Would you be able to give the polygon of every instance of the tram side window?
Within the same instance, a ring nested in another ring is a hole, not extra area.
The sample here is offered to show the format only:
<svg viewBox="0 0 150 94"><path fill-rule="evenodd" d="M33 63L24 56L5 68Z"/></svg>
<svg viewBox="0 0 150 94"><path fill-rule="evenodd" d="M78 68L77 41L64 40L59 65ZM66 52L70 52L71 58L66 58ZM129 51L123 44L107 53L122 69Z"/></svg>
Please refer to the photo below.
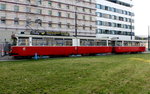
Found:
<svg viewBox="0 0 150 94"><path fill-rule="evenodd" d="M144 42L139 42L139 46L146 46Z"/></svg>
<svg viewBox="0 0 150 94"><path fill-rule="evenodd" d="M108 46L112 46L112 43L109 39L108 42Z"/></svg>
<svg viewBox="0 0 150 94"><path fill-rule="evenodd" d="M46 44L46 43L45 39L41 38L33 38L32 41L32 45L35 46L45 46Z"/></svg>
<svg viewBox="0 0 150 94"><path fill-rule="evenodd" d="M80 45L83 46L87 46L87 41L88 43L87 39L80 39Z"/></svg>
<svg viewBox="0 0 150 94"><path fill-rule="evenodd" d="M122 41L116 41L116 45L114 46L122 46Z"/></svg>
<svg viewBox="0 0 150 94"><path fill-rule="evenodd" d="M55 40L54 38L55 42L54 46L63 46L64 44L64 42L62 38L55 38Z"/></svg>
<svg viewBox="0 0 150 94"><path fill-rule="evenodd" d="M47 38L46 41L47 41L47 45L50 46L54 46L55 44L54 38Z"/></svg>
<svg viewBox="0 0 150 94"><path fill-rule="evenodd" d="M89 39L87 43L87 46L94 46L94 40L93 39Z"/></svg>
<svg viewBox="0 0 150 94"><path fill-rule="evenodd" d="M97 44L96 42L97 46L107 46L107 41L105 40L97 40Z"/></svg>
<svg viewBox="0 0 150 94"><path fill-rule="evenodd" d="M128 41L124 41L124 46L135 46L135 42Z"/></svg>
<svg viewBox="0 0 150 94"><path fill-rule="evenodd" d="M128 42L126 40L124 43L124 46L129 46Z"/></svg>
<svg viewBox="0 0 150 94"><path fill-rule="evenodd" d="M135 42L135 46L140 46L140 42Z"/></svg>
<svg viewBox="0 0 150 94"><path fill-rule="evenodd" d="M27 37L20 37L22 38L18 38L18 46L29 46L29 38Z"/></svg>
<svg viewBox="0 0 150 94"><path fill-rule="evenodd" d="M72 46L72 39L64 39L64 42L65 46Z"/></svg>

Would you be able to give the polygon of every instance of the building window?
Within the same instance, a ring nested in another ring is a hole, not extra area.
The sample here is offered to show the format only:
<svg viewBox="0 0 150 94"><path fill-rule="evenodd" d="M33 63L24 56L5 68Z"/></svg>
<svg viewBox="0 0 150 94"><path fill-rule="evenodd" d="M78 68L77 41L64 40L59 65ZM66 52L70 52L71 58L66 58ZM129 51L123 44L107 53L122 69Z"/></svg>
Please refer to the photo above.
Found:
<svg viewBox="0 0 150 94"><path fill-rule="evenodd" d="M59 22L58 25L59 28L63 27L62 26L61 22Z"/></svg>
<svg viewBox="0 0 150 94"><path fill-rule="evenodd" d="M29 4L31 3L31 0L26 0L26 3Z"/></svg>
<svg viewBox="0 0 150 94"><path fill-rule="evenodd" d="M29 13L31 12L31 8L30 7L26 7L26 12L30 12Z"/></svg>
<svg viewBox="0 0 150 94"><path fill-rule="evenodd" d="M58 16L61 17L61 12L58 12Z"/></svg>
<svg viewBox="0 0 150 94"><path fill-rule="evenodd" d="M15 25L19 25L19 18L14 18L14 23Z"/></svg>
<svg viewBox="0 0 150 94"><path fill-rule="evenodd" d="M83 9L83 12L85 12L85 8L83 7L82 11Z"/></svg>
<svg viewBox="0 0 150 94"><path fill-rule="evenodd" d="M42 9L37 9L37 14L42 14Z"/></svg>
<svg viewBox="0 0 150 94"><path fill-rule="evenodd" d="M51 6L52 6L52 2L50 1L48 1L48 5Z"/></svg>
<svg viewBox="0 0 150 94"><path fill-rule="evenodd" d="M93 10L89 9L89 12L92 13L92 11Z"/></svg>
<svg viewBox="0 0 150 94"><path fill-rule="evenodd" d="M70 9L70 6L68 5L66 5L67 9Z"/></svg>
<svg viewBox="0 0 150 94"><path fill-rule="evenodd" d="M48 24L49 27L52 27L52 21L49 21Z"/></svg>
<svg viewBox="0 0 150 94"><path fill-rule="evenodd" d="M105 6L105 10L108 10L109 9L108 6Z"/></svg>
<svg viewBox="0 0 150 94"><path fill-rule="evenodd" d="M26 26L29 26L31 23L31 19L26 19Z"/></svg>
<svg viewBox="0 0 150 94"><path fill-rule="evenodd" d="M96 4L96 8L101 9L101 5L100 4Z"/></svg>
<svg viewBox="0 0 150 94"><path fill-rule="evenodd" d="M58 3L58 7L61 8L61 3Z"/></svg>
<svg viewBox="0 0 150 94"><path fill-rule="evenodd" d="M92 30L92 26L90 24L90 30Z"/></svg>
<svg viewBox="0 0 150 94"><path fill-rule="evenodd" d="M85 25L83 25L83 30L85 30Z"/></svg>
<svg viewBox="0 0 150 94"><path fill-rule="evenodd" d="M52 11L50 9L48 12L48 15L52 15Z"/></svg>
<svg viewBox="0 0 150 94"><path fill-rule="evenodd" d="M42 26L42 20L40 19L36 19L35 22L37 25Z"/></svg>
<svg viewBox="0 0 150 94"><path fill-rule="evenodd" d="M67 23L67 28L70 28L70 23Z"/></svg>
<svg viewBox="0 0 150 94"><path fill-rule="evenodd" d="M85 20L85 16L83 14L83 20Z"/></svg>
<svg viewBox="0 0 150 94"><path fill-rule="evenodd" d="M6 10L6 4L0 4L0 10Z"/></svg>
<svg viewBox="0 0 150 94"><path fill-rule="evenodd" d="M37 5L42 5L42 0L36 0Z"/></svg>
<svg viewBox="0 0 150 94"><path fill-rule="evenodd" d="M1 24L6 24L6 17L1 17Z"/></svg>
<svg viewBox="0 0 150 94"><path fill-rule="evenodd" d="M70 13L69 14L68 12L67 17L70 18Z"/></svg>
<svg viewBox="0 0 150 94"><path fill-rule="evenodd" d="M19 11L19 6L15 5L14 7L14 11Z"/></svg>

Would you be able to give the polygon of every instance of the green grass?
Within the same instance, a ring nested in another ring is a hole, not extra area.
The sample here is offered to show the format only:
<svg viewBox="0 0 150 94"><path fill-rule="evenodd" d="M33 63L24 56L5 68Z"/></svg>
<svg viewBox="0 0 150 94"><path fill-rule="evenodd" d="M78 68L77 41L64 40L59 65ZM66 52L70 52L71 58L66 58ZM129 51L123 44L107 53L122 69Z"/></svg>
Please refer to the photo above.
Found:
<svg viewBox="0 0 150 94"><path fill-rule="evenodd" d="M0 62L0 94L150 94L150 54L131 54L129 55L120 55L98 56L85 57L63 58L58 58L37 60L27 60L8 62Z"/></svg>

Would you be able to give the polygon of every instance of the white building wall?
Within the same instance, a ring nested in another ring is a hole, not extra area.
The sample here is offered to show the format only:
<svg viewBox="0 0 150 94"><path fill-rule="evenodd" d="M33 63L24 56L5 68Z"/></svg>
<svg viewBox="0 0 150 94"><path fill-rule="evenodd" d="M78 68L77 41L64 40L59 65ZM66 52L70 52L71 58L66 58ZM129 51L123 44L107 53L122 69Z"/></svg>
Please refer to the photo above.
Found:
<svg viewBox="0 0 150 94"><path fill-rule="evenodd" d="M106 6L112 7L118 9L125 10L123 11L128 11L132 13L134 13L132 9L132 7L128 7L114 3L104 0L96 0L96 3L99 4ZM118 16L130 19L133 19L134 21L134 17L128 15L122 14L116 12L104 10L102 9L97 9L96 12L100 12L106 14L114 15L120 17ZM99 20L105 22L109 22L123 24L130 25L134 26L134 22L131 23L131 22L120 21L118 20L111 19L99 17L97 15L96 20ZM97 34L96 37L100 38L104 37L108 37L110 38L114 37L118 37L118 39L122 39L131 40L131 36L121 35L104 34ZM116 27L102 26L97 25L97 28L100 29L114 30L121 31L130 32L134 32L134 29L130 30L132 29L118 28ZM128 3L132 5L133 5L133 4L132 0L118 0L120 1ZM132 39L135 39L134 35L133 37L132 35Z"/></svg>

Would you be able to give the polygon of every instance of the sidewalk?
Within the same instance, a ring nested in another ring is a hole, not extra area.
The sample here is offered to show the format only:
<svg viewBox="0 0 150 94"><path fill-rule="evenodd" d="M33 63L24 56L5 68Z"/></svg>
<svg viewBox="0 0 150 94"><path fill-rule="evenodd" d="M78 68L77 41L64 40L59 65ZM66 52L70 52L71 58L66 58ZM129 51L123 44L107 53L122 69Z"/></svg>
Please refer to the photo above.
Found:
<svg viewBox="0 0 150 94"><path fill-rule="evenodd" d="M5 56L0 56L0 61L11 61L16 60L11 56L7 56L9 55Z"/></svg>

